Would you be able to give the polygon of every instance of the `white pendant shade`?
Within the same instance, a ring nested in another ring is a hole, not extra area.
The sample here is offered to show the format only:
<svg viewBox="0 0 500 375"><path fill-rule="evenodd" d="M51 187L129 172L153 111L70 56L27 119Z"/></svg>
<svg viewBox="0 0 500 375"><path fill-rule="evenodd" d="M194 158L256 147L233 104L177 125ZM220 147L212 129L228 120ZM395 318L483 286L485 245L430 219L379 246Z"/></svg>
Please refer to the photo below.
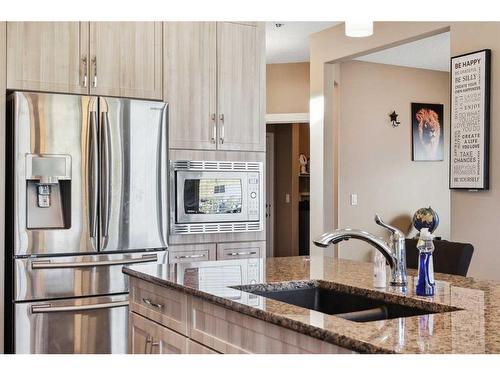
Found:
<svg viewBox="0 0 500 375"><path fill-rule="evenodd" d="M345 21L345 32L346 36L353 37L367 37L373 35L373 21Z"/></svg>

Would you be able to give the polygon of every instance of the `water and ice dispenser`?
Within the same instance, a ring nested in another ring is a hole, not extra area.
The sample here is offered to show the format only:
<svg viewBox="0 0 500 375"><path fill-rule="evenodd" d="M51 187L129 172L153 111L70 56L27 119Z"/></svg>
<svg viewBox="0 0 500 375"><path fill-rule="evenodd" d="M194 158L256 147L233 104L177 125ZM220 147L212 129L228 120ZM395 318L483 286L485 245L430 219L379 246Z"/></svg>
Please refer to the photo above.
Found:
<svg viewBox="0 0 500 375"><path fill-rule="evenodd" d="M71 159L71 155L50 155L28 154L26 157L26 176L27 188L26 192L27 224L27 229L65 229L71 226Z"/></svg>

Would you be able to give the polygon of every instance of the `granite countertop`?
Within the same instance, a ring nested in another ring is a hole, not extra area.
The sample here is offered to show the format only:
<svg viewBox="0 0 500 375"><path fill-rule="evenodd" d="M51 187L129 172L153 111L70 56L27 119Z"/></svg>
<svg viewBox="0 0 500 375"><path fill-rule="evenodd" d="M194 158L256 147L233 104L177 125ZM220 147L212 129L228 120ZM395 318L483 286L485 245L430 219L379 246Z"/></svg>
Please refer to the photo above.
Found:
<svg viewBox="0 0 500 375"><path fill-rule="evenodd" d="M224 266L220 268L220 285L208 287L193 281L192 277L179 280L171 269L165 265L140 265L123 268L126 274L160 285L171 287L213 302L228 308L311 336L356 351L366 353L500 353L500 283L436 273L436 294L432 297L420 297L415 295L415 270L409 270L409 284L407 290L394 287L379 289L373 288L372 273L372 264L368 263L324 257L287 257L265 259L265 270L261 283L256 287L263 289L278 289L301 285L292 281L319 283L324 287L350 292L405 305L436 311L432 314L370 322L355 322L247 293L242 290L236 290L225 284ZM225 261L211 262L221 266ZM235 291L240 298L234 298ZM189 267L197 267L194 263Z"/></svg>

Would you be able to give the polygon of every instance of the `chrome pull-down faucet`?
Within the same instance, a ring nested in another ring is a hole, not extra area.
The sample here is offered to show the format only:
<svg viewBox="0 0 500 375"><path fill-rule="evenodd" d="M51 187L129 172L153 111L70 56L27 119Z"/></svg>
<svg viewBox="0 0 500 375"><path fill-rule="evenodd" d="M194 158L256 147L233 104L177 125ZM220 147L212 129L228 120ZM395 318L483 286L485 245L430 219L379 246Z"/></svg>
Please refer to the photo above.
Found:
<svg viewBox="0 0 500 375"><path fill-rule="evenodd" d="M407 285L406 253L405 244L405 237L403 232L397 228L383 222L379 216L375 214L375 222L379 225L387 229L391 232L389 243L374 235L365 231L354 229L338 229L331 232L326 232L314 241L314 244L320 247L327 247L331 244L335 244L343 240L348 240L352 238L358 239L366 242L370 244L383 254L391 268L391 285L400 286Z"/></svg>

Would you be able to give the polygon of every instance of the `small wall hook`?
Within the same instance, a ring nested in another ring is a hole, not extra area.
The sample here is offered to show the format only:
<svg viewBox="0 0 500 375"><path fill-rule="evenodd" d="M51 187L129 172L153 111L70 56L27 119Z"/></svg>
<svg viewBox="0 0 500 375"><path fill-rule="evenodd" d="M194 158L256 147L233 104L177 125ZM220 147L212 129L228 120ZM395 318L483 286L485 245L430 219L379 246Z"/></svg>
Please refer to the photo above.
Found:
<svg viewBox="0 0 500 375"><path fill-rule="evenodd" d="M400 121L397 121L398 114L393 109L392 113L389 114L390 120L392 124L393 127L398 127L400 125Z"/></svg>

